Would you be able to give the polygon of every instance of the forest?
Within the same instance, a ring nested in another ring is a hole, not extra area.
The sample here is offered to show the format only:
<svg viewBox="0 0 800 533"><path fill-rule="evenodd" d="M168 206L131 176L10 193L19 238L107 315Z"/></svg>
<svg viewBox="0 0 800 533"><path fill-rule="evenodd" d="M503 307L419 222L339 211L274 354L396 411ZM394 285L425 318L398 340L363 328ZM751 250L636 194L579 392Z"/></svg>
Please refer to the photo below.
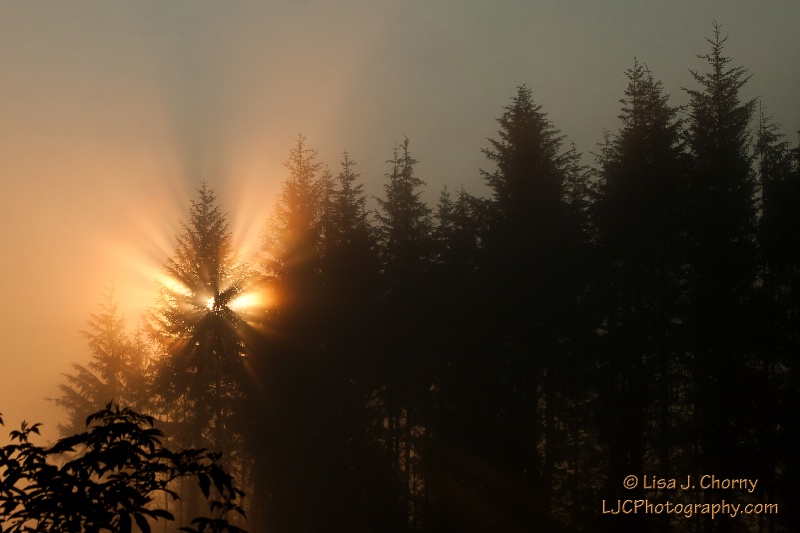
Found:
<svg viewBox="0 0 800 533"><path fill-rule="evenodd" d="M763 110L768 103L742 96L750 74L724 53L725 36L716 25L684 106L673 106L656 74L638 60L627 71L618 124L606 133L591 166L536 102L534 87L522 84L497 119L498 129L485 149L487 198L444 188L434 206L426 205L409 138L388 149L383 197L367 197L355 154L345 152L334 166L325 165L303 135L297 137L285 163L287 173L272 217L264 225L261 255L246 259L235 249L226 211L207 182L199 184L152 305L135 331L129 328L110 290L84 332L92 362L73 365L53 402L65 410L64 437L85 432L87 417L113 401L153 421L173 448L222 451L220 462L244 493L241 511L230 523L250 532L715 532L800 532L800 147L780 134L780 126ZM177 480L170 490L182 496L169 510L183 525L199 512L202 496ZM609 512L628 499L697 512ZM703 478L756 481L751 490L707 488ZM701 510L724 502L763 511L711 514ZM171 522L148 514L153 531L173 531Z"/></svg>

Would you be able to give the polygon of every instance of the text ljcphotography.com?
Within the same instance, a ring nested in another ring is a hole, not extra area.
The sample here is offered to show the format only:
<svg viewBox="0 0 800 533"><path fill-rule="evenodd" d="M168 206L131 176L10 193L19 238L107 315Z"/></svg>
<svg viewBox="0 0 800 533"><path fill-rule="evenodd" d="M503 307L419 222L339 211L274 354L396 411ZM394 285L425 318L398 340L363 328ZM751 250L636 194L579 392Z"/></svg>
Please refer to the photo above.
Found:
<svg viewBox="0 0 800 533"><path fill-rule="evenodd" d="M723 499L717 502L705 503L663 501L663 496L657 500L637 499L602 500L602 515L655 514L672 514L689 518L699 515L710 515L712 519L720 515L726 515L733 518L744 515L778 514L778 504L762 503L742 503ZM640 487L645 491L659 492L670 491L682 492L687 491L726 491L753 495L758 485L758 479L718 477L712 474L705 474L695 477L688 475L684 478L663 478L651 475L627 475L621 484L629 491Z"/></svg>

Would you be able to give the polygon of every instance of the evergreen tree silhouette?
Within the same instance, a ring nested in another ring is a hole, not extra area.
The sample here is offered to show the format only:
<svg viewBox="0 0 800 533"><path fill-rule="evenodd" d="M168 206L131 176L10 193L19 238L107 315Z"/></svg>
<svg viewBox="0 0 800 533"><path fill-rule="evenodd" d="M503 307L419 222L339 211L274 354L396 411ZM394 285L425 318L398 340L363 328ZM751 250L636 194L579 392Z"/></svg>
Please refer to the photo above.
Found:
<svg viewBox="0 0 800 533"><path fill-rule="evenodd" d="M794 415L800 405L797 392L798 374L798 335L800 303L797 298L800 283L800 217L796 207L800 197L800 162L786 140L778 131L778 126L761 109L756 142L757 169L761 192L759 231L760 259L759 307L755 322L757 331L757 359L750 367L750 389L753 399L750 408L744 415L753 422L754 442L750 445L747 461L758 467L765 501L786 506L788 512L766 518L771 532L780 524L790 530L800 527L800 516L791 505L785 505L797 494L791 482L800 470L796 449L800 428Z"/></svg>
<svg viewBox="0 0 800 533"><path fill-rule="evenodd" d="M331 515L328 520L343 527L380 527L381 521L374 520L379 480L376 474L380 469L381 451L368 432L373 416L374 407L371 403L376 386L376 351L378 322L379 274L380 265L375 234L368 217L366 198L355 162L346 150L342 156L339 173L334 176L330 173L323 175L323 229L321 237L320 277L322 289L318 297L322 298L324 307L321 334L324 340L324 370L330 385L329 407L331 424L328 428L328 456L331 488L327 497L330 503Z"/></svg>
<svg viewBox="0 0 800 533"><path fill-rule="evenodd" d="M753 349L752 327L754 292L757 271L755 179L749 129L754 109L754 100L742 101L739 93L749 78L742 67L729 67L731 59L723 54L724 42L720 27L715 22L710 54L698 56L708 63L709 73L691 72L701 89L686 90L690 97L687 142L692 158L689 186L690 204L687 217L689 244L688 268L687 349L691 357L690 370L693 381L689 401L695 405L693 429L699 449L698 468L716 471L720 475L757 475L750 464L744 467L739 456L746 423L742 416L746 409L747 397L739 392L748 375L747 364ZM721 532L730 527L726 518L716 524ZM702 495L708 499L718 496L707 492ZM713 525L707 518L705 527L710 531Z"/></svg>
<svg viewBox="0 0 800 533"><path fill-rule="evenodd" d="M71 364L75 374L64 374L65 383L58 385L62 395L51 400L67 412L68 422L59 426L59 432L63 435L75 434L83 428L86 417L111 401L138 409L147 408L152 355L141 331L137 331L133 338L126 332L124 316L120 312L112 289L108 290L100 307L100 312L91 315L87 329L81 332L87 342L91 357L89 365Z"/></svg>
<svg viewBox="0 0 800 533"><path fill-rule="evenodd" d="M267 438L256 446L262 490L258 494L265 506L264 523L283 531L321 531L337 512L336 476L341 465L337 412L337 360L329 353L327 337L330 299L323 277L333 244L334 223L332 210L334 179L316 158L316 151L307 147L305 137L299 135L285 163L288 172L273 214L263 233L264 271L276 297L274 308L266 319L268 335L260 349L258 375L264 391L263 405L259 407L260 433Z"/></svg>
<svg viewBox="0 0 800 533"><path fill-rule="evenodd" d="M422 441L430 408L430 380L432 359L430 353L431 324L429 319L431 291L431 264L433 248L430 208L420 199L425 182L414 174L414 166L417 162L410 153L410 140L406 137L400 146L395 146L392 159L386 162L392 167L386 175L385 198L378 198L377 231L382 261L383 309L381 313L383 354L380 371L382 411L377 420L384 427L386 491L385 511L390 523L420 527L422 519L422 490L424 483L420 462Z"/></svg>
<svg viewBox="0 0 800 533"><path fill-rule="evenodd" d="M160 349L158 373L155 385L156 392L163 400L165 413L180 428L180 436L189 445L208 445L218 449L230 445L236 406L242 402L246 380L243 365L248 349L246 342L248 325L235 308L235 299L247 289L254 278L248 266L238 261L225 216L218 205L214 191L204 182L198 191L198 200L191 203L188 223L182 223L182 234L178 236L174 256L167 259L164 269L169 281L161 283L156 307L149 314L151 336Z"/></svg>
<svg viewBox="0 0 800 533"><path fill-rule="evenodd" d="M581 280L579 254L586 240L577 188L584 174L574 147L564 147L565 139L553 126L526 86L521 86L499 119L498 137L484 153L497 169L482 173L493 194L489 210L489 224L481 257L481 305L477 335L471 335L474 347L469 356L462 358L461 408L471 414L464 419L473 427L463 430L461 444L503 474L493 483L470 489L478 490L500 521L490 513L468 519L484 521L482 528L519 529L534 521L556 527L552 517L553 494L556 466L565 450L559 414L567 399L566 372L576 353L577 334L572 328L578 312L577 302L586 288Z"/></svg>
<svg viewBox="0 0 800 533"><path fill-rule="evenodd" d="M676 418L682 359L676 340L683 334L678 326L685 313L681 307L685 240L687 157L683 147L681 124L677 117L678 109L670 106L660 81L656 81L644 65L637 61L626 73L628 83L622 103L621 130L610 139L602 155L600 197L595 207L601 258L599 300L603 302L601 346L605 355L598 389L604 435L608 448L608 492L616 494L619 480L629 471L660 471L665 475L674 468L674 478L688 466L675 464L673 459L676 445L689 446L689 442L677 442L672 428L680 426ZM626 517L626 528L644 529L645 515ZM661 525L668 526L668 521L659 519Z"/></svg>

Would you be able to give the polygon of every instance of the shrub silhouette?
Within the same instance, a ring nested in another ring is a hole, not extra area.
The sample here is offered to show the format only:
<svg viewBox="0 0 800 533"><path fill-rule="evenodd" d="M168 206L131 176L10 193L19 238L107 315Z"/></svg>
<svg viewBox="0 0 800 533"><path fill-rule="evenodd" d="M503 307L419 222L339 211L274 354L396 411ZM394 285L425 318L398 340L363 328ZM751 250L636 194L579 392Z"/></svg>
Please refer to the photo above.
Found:
<svg viewBox="0 0 800 533"><path fill-rule="evenodd" d="M23 421L20 430L10 431L11 443L0 449L0 514L5 522L0 525L2 533L53 532L93 532L108 530L123 533L131 532L134 525L144 533L149 533L156 519L175 520L174 516L158 503L180 498L170 487L173 481L182 478L196 478L201 491L208 502L212 517L198 517L180 531L245 533L243 529L229 523L227 517L232 513L245 514L240 504L243 492L234 486L233 478L219 465L220 455L201 449L170 450L162 445L162 432L154 428L154 418L109 403L106 408L88 417L86 432L61 439L48 449L30 443L31 433L39 434L39 424L28 425Z"/></svg>

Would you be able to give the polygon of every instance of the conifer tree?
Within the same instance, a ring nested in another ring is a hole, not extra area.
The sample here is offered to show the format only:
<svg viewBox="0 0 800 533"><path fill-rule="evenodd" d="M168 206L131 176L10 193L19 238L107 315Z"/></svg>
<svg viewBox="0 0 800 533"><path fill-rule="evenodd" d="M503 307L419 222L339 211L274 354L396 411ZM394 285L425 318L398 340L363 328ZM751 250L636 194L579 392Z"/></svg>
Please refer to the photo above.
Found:
<svg viewBox="0 0 800 533"><path fill-rule="evenodd" d="M793 473L799 470L795 451L797 442L789 436L800 434L795 414L800 403L795 385L798 379L798 333L800 325L800 213L796 208L800 199L800 162L779 130L779 126L761 110L756 141L757 172L761 190L761 214L759 222L760 268L759 303L756 322L758 362L750 366L750 390L754 397L750 411L744 414L751 420L757 441L748 460L759 467L759 478L767 502L785 504ZM796 528L800 522L795 512L784 516L767 518L772 532L779 520L788 529Z"/></svg>
<svg viewBox="0 0 800 533"><path fill-rule="evenodd" d="M489 208L488 202L481 198L470 195L462 188L458 193L454 202L450 191L445 187L441 192L435 213L436 224L434 231L434 236L437 243L437 261L452 268L462 270L466 273L475 270L481 244L486 236Z"/></svg>
<svg viewBox="0 0 800 533"><path fill-rule="evenodd" d="M247 325L235 307L236 298L248 289L253 277L248 267L238 260L226 219L217 203L214 191L204 183L198 191L198 200L191 203L188 223L182 223L183 233L178 236L174 255L166 260L165 267L168 281L161 284L156 307L149 313L151 335L161 351L155 392L164 400L164 408L173 420L181 423L188 445L212 445L218 449L231 434L235 405L241 401L244 391L243 359L249 353L245 342Z"/></svg>
<svg viewBox="0 0 800 533"><path fill-rule="evenodd" d="M201 446L225 453L227 466L245 471L249 460L241 444L247 421L247 400L251 392L251 381L245 366L250 363L254 336L242 310L238 307L240 297L255 289L256 278L247 264L239 260L226 217L218 204L214 190L203 182L197 192L197 199L191 201L187 221L181 223L181 232L177 237L173 255L166 260L155 306L148 313L149 337L155 345L155 374L152 391L155 414L166 423L170 438L182 446L193 447ZM186 495L181 513L196 514L201 503L198 494Z"/></svg>
<svg viewBox="0 0 800 533"><path fill-rule="evenodd" d="M557 387L575 352L576 333L569 326L577 315L582 292L580 252L585 240L578 186L584 174L574 147L564 147L565 139L534 100L529 88L522 85L499 119L498 137L484 153L497 168L492 172L483 171L484 177L493 194L490 226L486 239L483 266L484 276L482 320L488 334L474 340L485 356L472 358L468 389L474 396L481 390L492 390L479 405L471 405L482 439L477 444L481 454L523 483L527 491L538 494L536 508L515 509L512 515L517 524L551 519L552 491L561 438L557 414L566 400L566 391Z"/></svg>
<svg viewBox="0 0 800 533"><path fill-rule="evenodd" d="M675 425L675 390L681 385L673 381L679 359L673 340L678 334L676 325L683 315L680 308L683 259L687 158L683 148L681 127L676 108L669 106L661 82L655 80L645 66L636 61L626 73L628 84L622 104L620 132L609 137L602 155L600 198L594 209L599 232L600 256L602 260L598 299L603 302L601 344L604 348L603 377L598 392L603 408L603 434L607 436L610 488L628 470L669 469L675 444L671 429ZM630 528L642 529L643 517L631 517Z"/></svg>
<svg viewBox="0 0 800 533"><path fill-rule="evenodd" d="M112 401L118 404L137 409L147 408L148 396L150 352L139 331L133 338L126 332L124 316L120 312L111 288L106 294L99 313L91 315L87 329L81 332L88 344L91 360L86 366L72 363L74 374L64 374L65 382L59 385L61 396L52 400L67 411L68 423L58 426L61 435L69 435L81 430L88 415Z"/></svg>
<svg viewBox="0 0 800 533"><path fill-rule="evenodd" d="M330 193L330 255L326 263L331 277L330 281L336 285L334 299L339 306L345 299L351 306L369 295L363 291L370 291L378 270L375 236L366 212L366 196L363 191L363 183L358 182L360 175L355 171L356 163L345 150L341 164L341 170L334 179L335 186Z"/></svg>
<svg viewBox="0 0 800 533"><path fill-rule="evenodd" d="M268 436L265 441L252 443L259 462L259 484L267 515L264 521L279 530L310 531L323 529L323 525L335 519L337 496L334 473L346 467L341 458L340 420L336 414L341 407L337 386L341 380L340 361L333 352L338 348L330 341L336 318L331 314L335 309L329 282L330 264L338 252L337 241L336 178L316 160L317 152L307 147L305 137L299 135L285 163L288 172L272 216L265 228L263 236L264 269L275 298L270 314L265 317L265 327L271 334L263 339L258 360L258 375L263 391L263 403L254 412L260 436Z"/></svg>
<svg viewBox="0 0 800 533"><path fill-rule="evenodd" d="M378 200L377 231L382 259L383 308L381 313L383 356L378 373L381 386L378 391L383 411L377 416L384 429L382 439L385 443L384 485L387 489L383 510L389 524L411 523L419 525L422 516L420 482L420 444L417 436L425 433L425 415L429 413L430 369L431 360L425 340L430 332L429 311L432 242L430 209L421 199L423 181L413 173L416 162L409 151L409 139L405 138L402 144L394 148L390 172L386 174L385 198Z"/></svg>
<svg viewBox="0 0 800 533"><path fill-rule="evenodd" d="M797 230L800 226L800 212L795 207L800 196L800 183L797 179L798 159L789 147L789 143L778 131L779 125L774 122L761 111L756 144L757 169L761 192L760 238L762 262L762 277L768 292L778 298L790 298L795 292L799 264L800 236ZM793 301L792 306L797 307Z"/></svg>
<svg viewBox="0 0 800 533"><path fill-rule="evenodd" d="M325 166L322 170L321 174L317 181L316 186L318 196L317 215L317 230L319 237L316 255L318 265L317 268L317 273L322 274L326 264L330 262L332 254L335 249L336 235L334 204L335 186L335 180L330 170Z"/></svg>
<svg viewBox="0 0 800 533"><path fill-rule="evenodd" d="M298 136L295 144L290 151L289 158L283 165L289 170L289 175L285 181L273 215L263 235L264 239L263 248L267 256L267 271L284 280L303 273L310 274L315 271L319 252L320 222L323 212L321 184L317 174L322 170L322 163L316 161L317 151L306 147L306 140L304 136Z"/></svg>
<svg viewBox="0 0 800 533"><path fill-rule="evenodd" d="M370 224L366 209L366 197L363 192L363 184L358 182L359 174L354 171L356 164L345 150L341 164L341 170L334 178L327 170L320 179L321 207L319 271L321 292L318 296L324 300L326 318L324 327L325 343L340 346L346 340L350 343L369 338L367 323L371 321L377 296L377 279L380 265L374 231Z"/></svg>
<svg viewBox="0 0 800 533"><path fill-rule="evenodd" d="M687 219L688 250L687 277L686 350L690 355L688 367L691 378L688 399L694 406L692 430L697 439L697 468L712 469L720 475L758 475L742 459L746 437L745 399L739 388L746 378L754 352L753 326L755 289L757 274L755 177L749 129L754 109L754 100L742 100L740 94L749 77L743 67L730 67L731 59L723 54L724 42L720 27L715 23L710 53L700 56L708 65L707 73L691 72L700 89L686 90L690 97L687 136L687 144L692 157L688 189L690 201ZM724 518L720 527L729 527Z"/></svg>
<svg viewBox="0 0 800 533"><path fill-rule="evenodd" d="M368 489L375 471L379 471L379 448L367 431L373 420L371 402L376 386L376 359L379 259L375 237L366 212L366 198L356 170L357 164L345 150L340 163L340 171L333 177L329 172L323 175L324 226L321 238L320 278L321 290L319 297L324 299L324 318L321 322L321 333L324 346L321 363L328 392L326 400L328 412L325 443L328 464L321 467L335 477L325 477L331 481L326 497L330 516L325 520L339 524L364 524L376 509L376 493Z"/></svg>
<svg viewBox="0 0 800 533"><path fill-rule="evenodd" d="M686 89L690 97L687 137L687 144L692 156L692 165L689 191L693 202L688 215L689 232L693 248L692 268L698 279L705 278L703 283L697 283L693 307L706 318L717 308L737 308L747 297L754 278L755 266L754 242L756 215L755 195L757 187L752 165L750 126L754 110L755 100L741 101L740 91L749 78L744 67L728 67L732 59L722 54L727 37L722 39L720 26L715 23L713 39L707 39L711 46L710 54L697 56L708 63L710 71L703 74L691 71L701 89ZM733 330L735 323L721 324L722 320L712 319L716 326Z"/></svg>
<svg viewBox="0 0 800 533"><path fill-rule="evenodd" d="M402 144L394 148L392 160L387 161L391 166L391 171L386 176L388 181L385 185L386 199L377 199L382 212L378 214L378 233L384 258L384 268L389 276L405 277L408 271L416 270L428 258L431 227L430 209L421 199L421 188L425 185L424 181L414 175L414 166L418 161L411 156L409 149L409 139L405 138Z"/></svg>

